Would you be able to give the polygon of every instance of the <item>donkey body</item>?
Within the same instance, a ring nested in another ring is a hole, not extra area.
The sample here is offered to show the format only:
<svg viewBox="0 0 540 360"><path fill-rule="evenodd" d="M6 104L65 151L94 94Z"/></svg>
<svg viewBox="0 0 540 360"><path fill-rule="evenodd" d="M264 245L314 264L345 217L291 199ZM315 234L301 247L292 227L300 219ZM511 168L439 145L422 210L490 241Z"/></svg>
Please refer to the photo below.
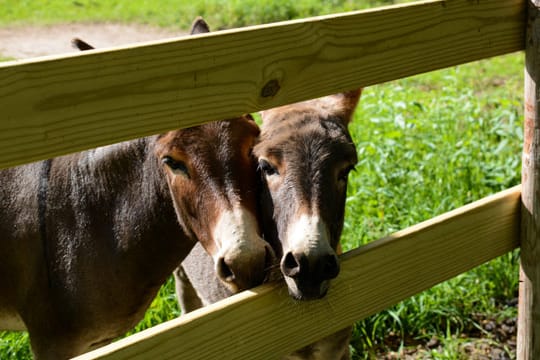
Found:
<svg viewBox="0 0 540 360"><path fill-rule="evenodd" d="M339 241L344 219L345 199L348 173L356 163L356 150L347 129L360 95L359 90L290 105L262 112L263 124L260 141L254 148L264 185L260 201L265 239L269 241L280 259L280 267L291 295L296 299L307 300L324 296L329 287L329 281L337 275L339 268L336 255L340 252ZM216 280L212 272L211 259L197 245L175 273L178 298L183 311L187 312L222 299L234 293ZM348 359L351 329L347 328L295 352L284 359Z"/></svg>
<svg viewBox="0 0 540 360"><path fill-rule="evenodd" d="M258 128L250 116L211 123L192 128L175 131L0 171L0 322L0 330L28 330L34 355L41 359L65 359L105 344L132 328L141 318L162 284L198 240L212 256L215 270L220 280L234 292L263 282L267 265L272 259L272 249L259 235L259 225L256 218L256 165L251 155L251 149L259 133Z"/></svg>

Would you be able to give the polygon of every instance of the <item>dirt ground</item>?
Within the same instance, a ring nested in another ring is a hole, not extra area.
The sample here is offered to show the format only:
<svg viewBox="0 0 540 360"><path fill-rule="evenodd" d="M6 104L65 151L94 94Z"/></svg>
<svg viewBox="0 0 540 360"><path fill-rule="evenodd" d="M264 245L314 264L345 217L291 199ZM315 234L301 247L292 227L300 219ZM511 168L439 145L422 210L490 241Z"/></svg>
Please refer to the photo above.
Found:
<svg viewBox="0 0 540 360"><path fill-rule="evenodd" d="M79 37L97 48L104 48L113 46L144 42L180 36L182 34L161 28L139 25L115 24L66 24L50 26L22 26L0 27L0 56L10 58L21 59L47 55L66 53L77 51L71 47L71 38Z"/></svg>

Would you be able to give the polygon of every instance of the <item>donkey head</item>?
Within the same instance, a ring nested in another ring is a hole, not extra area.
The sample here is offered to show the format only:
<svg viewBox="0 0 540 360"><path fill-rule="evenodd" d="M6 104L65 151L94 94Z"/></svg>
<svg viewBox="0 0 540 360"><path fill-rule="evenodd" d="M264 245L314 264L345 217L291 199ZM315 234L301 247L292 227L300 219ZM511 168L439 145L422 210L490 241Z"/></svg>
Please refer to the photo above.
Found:
<svg viewBox="0 0 540 360"><path fill-rule="evenodd" d="M214 259L216 274L233 291L242 290L260 284L264 279L266 271L273 260L273 252L269 245L259 235L259 225L257 221L256 196L257 191L256 166L251 150L259 133L258 127L249 115L238 119L221 121L169 132L159 137L156 148L156 154L162 162L178 218L184 230L198 240Z"/></svg>
<svg viewBox="0 0 540 360"><path fill-rule="evenodd" d="M340 268L337 254L343 223L348 174L357 162L356 150L347 128L362 91L358 90L281 107L262 112L263 125L260 142L253 148L258 161L263 183L261 204L264 234L281 256L280 266L291 295L297 299L316 299L324 296L329 288L329 281L338 275Z"/></svg>
<svg viewBox="0 0 540 360"><path fill-rule="evenodd" d="M209 123L195 127L171 131L158 136L155 145L155 153L162 166L172 198L179 222L186 234L199 241L214 260L217 276L234 292L255 286L263 282L269 267L275 258L271 246L261 238L259 224L257 218L257 201L258 183L255 159L252 154L252 149L260 131L250 114L239 118ZM209 32L208 25L199 17L194 22L190 33L195 34ZM74 39L71 43L82 51L94 48L80 39Z"/></svg>

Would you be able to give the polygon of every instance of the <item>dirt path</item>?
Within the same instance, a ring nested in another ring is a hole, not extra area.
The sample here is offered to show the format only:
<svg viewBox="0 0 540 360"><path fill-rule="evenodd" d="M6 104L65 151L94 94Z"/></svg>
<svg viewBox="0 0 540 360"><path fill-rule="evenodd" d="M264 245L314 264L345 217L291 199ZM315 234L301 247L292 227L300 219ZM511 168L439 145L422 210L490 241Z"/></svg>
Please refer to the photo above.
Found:
<svg viewBox="0 0 540 360"><path fill-rule="evenodd" d="M98 48L155 40L179 36L179 33L160 28L140 25L112 24L66 24L50 26L22 26L0 27L0 56L18 59L71 52L75 51L70 44L72 38L78 37L88 42Z"/></svg>

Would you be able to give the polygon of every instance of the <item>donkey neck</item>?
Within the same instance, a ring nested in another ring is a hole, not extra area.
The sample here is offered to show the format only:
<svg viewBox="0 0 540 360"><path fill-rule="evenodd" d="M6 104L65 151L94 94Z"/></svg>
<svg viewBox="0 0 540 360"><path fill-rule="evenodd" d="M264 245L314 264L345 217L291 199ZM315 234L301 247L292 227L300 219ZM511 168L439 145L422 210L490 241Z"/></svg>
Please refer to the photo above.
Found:
<svg viewBox="0 0 540 360"><path fill-rule="evenodd" d="M164 175L153 153L155 137L149 137L104 147L55 159L50 170L50 184L47 199L47 220L50 225L61 222L66 226L48 227L46 241L54 241L52 252L64 259L78 259L61 262L53 271L59 272L59 278L97 267L102 267L108 277L118 277L119 281L130 282L129 277L146 279L149 284L137 284L138 288L161 284L182 258L187 255L194 243L179 226ZM92 253L87 253L90 247Z"/></svg>

